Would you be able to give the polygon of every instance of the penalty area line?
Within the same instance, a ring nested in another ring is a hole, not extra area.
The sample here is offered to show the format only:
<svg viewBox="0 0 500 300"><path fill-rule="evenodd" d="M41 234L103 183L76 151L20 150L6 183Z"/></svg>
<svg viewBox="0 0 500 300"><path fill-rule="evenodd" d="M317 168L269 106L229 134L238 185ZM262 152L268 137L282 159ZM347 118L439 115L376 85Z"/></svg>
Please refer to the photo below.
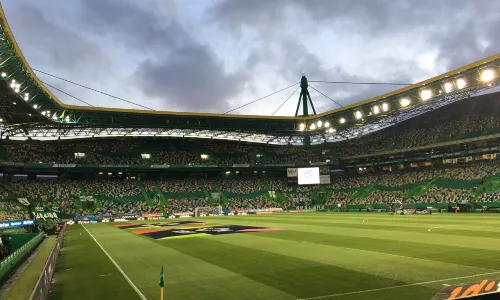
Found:
<svg viewBox="0 0 500 300"><path fill-rule="evenodd" d="M366 293L380 291L389 290L408 287L429 284L443 282L447 281L463 279L472 278L476 277L489 275L500 274L500 271L494 271L496 272L491 272L466 276L450 278L443 279L416 283L394 286L387 287L381 288L364 290L351 292L342 293L326 295L314 297L306 298L301 298L297 300L308 300L321 299L330 298L349 295L361 294Z"/></svg>
<svg viewBox="0 0 500 300"><path fill-rule="evenodd" d="M141 292L137 287L126 274L115 261L109 254L95 238L87 229L82 223L81 227L82 226L90 236L97 244L106 255L111 261L123 276L126 280L139 296L142 300L147 300L147 299Z"/></svg>

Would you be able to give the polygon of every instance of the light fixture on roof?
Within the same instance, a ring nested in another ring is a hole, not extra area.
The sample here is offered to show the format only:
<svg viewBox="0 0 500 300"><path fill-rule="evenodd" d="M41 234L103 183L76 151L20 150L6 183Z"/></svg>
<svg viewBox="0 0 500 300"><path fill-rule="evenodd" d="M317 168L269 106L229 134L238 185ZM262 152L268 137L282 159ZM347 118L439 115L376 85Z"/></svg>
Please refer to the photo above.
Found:
<svg viewBox="0 0 500 300"><path fill-rule="evenodd" d="M339 121L340 124L344 124L346 121L346 119L344 118L340 118Z"/></svg>
<svg viewBox="0 0 500 300"><path fill-rule="evenodd" d="M488 82L494 79L495 77L495 72L491 69L486 69L481 72L481 80L484 82Z"/></svg>
<svg viewBox="0 0 500 300"><path fill-rule="evenodd" d="M36 105L35 103L33 106L34 109L37 109L38 107L37 103Z"/></svg>
<svg viewBox="0 0 500 300"><path fill-rule="evenodd" d="M303 131L304 130L306 125L304 123L300 123L299 126L299 131Z"/></svg>
<svg viewBox="0 0 500 300"><path fill-rule="evenodd" d="M432 96L432 90L428 89L424 89L420 91L420 95L422 100L425 101L429 100Z"/></svg>
<svg viewBox="0 0 500 300"><path fill-rule="evenodd" d="M445 82L443 86L446 93L450 93L449 92L453 91L453 89L454 87L452 82Z"/></svg>
<svg viewBox="0 0 500 300"><path fill-rule="evenodd" d="M355 111L354 116L355 114L355 118L359 120L360 119L364 116L363 115L361 111L359 110L357 111Z"/></svg>
<svg viewBox="0 0 500 300"><path fill-rule="evenodd" d="M382 106L382 111L387 112L389 109L389 104L387 103L383 103Z"/></svg>
<svg viewBox="0 0 500 300"><path fill-rule="evenodd" d="M462 89L467 86L467 81L463 78L458 78L456 81L456 85L458 89Z"/></svg>
<svg viewBox="0 0 500 300"><path fill-rule="evenodd" d="M317 123L317 128L321 128L323 126L323 122L320 120L318 120Z"/></svg>
<svg viewBox="0 0 500 300"><path fill-rule="evenodd" d="M24 100L27 101L29 100L29 93L25 93L24 96Z"/></svg>
<svg viewBox="0 0 500 300"><path fill-rule="evenodd" d="M372 108L373 114L375 114L375 115L379 113L380 113L380 107L378 105L374 105Z"/></svg>
<svg viewBox="0 0 500 300"><path fill-rule="evenodd" d="M402 98L400 101L400 103L401 107L405 107L409 105L412 102L407 98Z"/></svg>
<svg viewBox="0 0 500 300"><path fill-rule="evenodd" d="M329 128L330 126L330 124L327 120L324 124L325 129L326 128Z"/></svg>
<svg viewBox="0 0 500 300"><path fill-rule="evenodd" d="M7 77L7 74L4 72L2 72L1 75L3 78Z"/></svg>
<svg viewBox="0 0 500 300"><path fill-rule="evenodd" d="M316 129L316 125L313 123L312 123L309 128L311 130L315 130Z"/></svg>

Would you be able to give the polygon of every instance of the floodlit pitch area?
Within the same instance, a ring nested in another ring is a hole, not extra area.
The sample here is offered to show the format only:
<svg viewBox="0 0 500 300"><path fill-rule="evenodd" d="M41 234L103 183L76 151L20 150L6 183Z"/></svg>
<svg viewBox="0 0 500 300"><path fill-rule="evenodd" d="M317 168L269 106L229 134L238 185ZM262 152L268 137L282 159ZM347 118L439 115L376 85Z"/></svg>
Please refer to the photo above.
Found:
<svg viewBox="0 0 500 300"><path fill-rule="evenodd" d="M70 226L66 234L65 244L56 271L50 299L159 299L159 272L162 265L165 269L165 299L284 299L430 299L443 285L500 277L500 216L493 214L458 214L395 216L374 213L309 213L305 214L283 214L130 222L138 226L115 227L119 223L106 223ZM266 228L274 230L264 230L217 234L214 229L197 230L206 227L216 227L223 225L240 225L236 229ZM168 227L160 222L193 221ZM172 238L180 236L167 231L185 232L184 238ZM150 235L151 231L164 234Z"/></svg>

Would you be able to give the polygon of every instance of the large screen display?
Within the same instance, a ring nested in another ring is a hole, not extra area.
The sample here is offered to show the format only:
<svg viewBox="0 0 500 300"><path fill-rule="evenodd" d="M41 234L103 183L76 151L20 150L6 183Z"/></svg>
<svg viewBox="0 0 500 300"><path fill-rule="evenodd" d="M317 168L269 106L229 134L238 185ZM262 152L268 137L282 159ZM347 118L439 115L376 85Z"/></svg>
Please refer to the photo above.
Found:
<svg viewBox="0 0 500 300"><path fill-rule="evenodd" d="M298 184L301 185L311 185L320 184L320 171L318 167L314 167L310 168L298 168Z"/></svg>

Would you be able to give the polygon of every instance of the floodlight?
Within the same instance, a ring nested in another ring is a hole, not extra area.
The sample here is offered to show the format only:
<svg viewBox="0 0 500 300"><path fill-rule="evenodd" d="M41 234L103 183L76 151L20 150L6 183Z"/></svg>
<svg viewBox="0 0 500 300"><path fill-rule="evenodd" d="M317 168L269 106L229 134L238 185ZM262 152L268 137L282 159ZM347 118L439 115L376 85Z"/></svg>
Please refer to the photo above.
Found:
<svg viewBox="0 0 500 300"><path fill-rule="evenodd" d="M357 119L361 119L363 116L362 112L358 110L358 111L355 112L355 118Z"/></svg>
<svg viewBox="0 0 500 300"><path fill-rule="evenodd" d="M488 82L494 79L495 78L495 74L493 70L489 69L486 69L481 72L481 80L485 82Z"/></svg>
<svg viewBox="0 0 500 300"><path fill-rule="evenodd" d="M311 130L315 130L316 129L316 125L313 123L312 123L309 128Z"/></svg>
<svg viewBox="0 0 500 300"><path fill-rule="evenodd" d="M65 122L70 122L70 117L68 116L65 117Z"/></svg>
<svg viewBox="0 0 500 300"><path fill-rule="evenodd" d="M37 103L36 105L35 103L33 106L34 109L37 109L38 107Z"/></svg>
<svg viewBox="0 0 500 300"><path fill-rule="evenodd" d="M443 87L444 85L444 88L445 92L448 93L452 91L454 87L452 82L448 82L444 83Z"/></svg>
<svg viewBox="0 0 500 300"><path fill-rule="evenodd" d="M231 171L226 171L225 174L229 175L230 173L231 175Z"/></svg>
<svg viewBox="0 0 500 300"><path fill-rule="evenodd" d="M1 75L3 78L7 77L7 74L4 72L2 72Z"/></svg>
<svg viewBox="0 0 500 300"><path fill-rule="evenodd" d="M0 122L3 122L3 120L4 119L0 118Z"/></svg>
<svg viewBox="0 0 500 300"><path fill-rule="evenodd" d="M420 95L422 100L425 101L429 100L432 96L432 90L428 89L424 89L420 91Z"/></svg>
<svg viewBox="0 0 500 300"><path fill-rule="evenodd" d="M108 172L108 175L112 175L111 171L109 174Z"/></svg>
<svg viewBox="0 0 500 300"><path fill-rule="evenodd" d="M305 129L305 124L304 123L300 123L299 126L299 130L302 131Z"/></svg>
<svg viewBox="0 0 500 300"><path fill-rule="evenodd" d="M27 101L29 100L29 93L25 93L24 96L24 100Z"/></svg>
<svg viewBox="0 0 500 300"><path fill-rule="evenodd" d="M330 124L327 120L324 124L325 129L326 128L330 127Z"/></svg>
<svg viewBox="0 0 500 300"><path fill-rule="evenodd" d="M344 124L346 121L346 119L344 118L340 118L339 121L340 124Z"/></svg>
<svg viewBox="0 0 500 300"><path fill-rule="evenodd" d="M389 106L388 103L383 103L382 105L382 109L385 113L386 112L389 110Z"/></svg>
<svg viewBox="0 0 500 300"><path fill-rule="evenodd" d="M408 106L411 102L408 98L403 98L400 100L400 104L403 108L404 107Z"/></svg>
<svg viewBox="0 0 500 300"><path fill-rule="evenodd" d="M467 83L465 79L463 78L458 78L456 81L456 85L458 89L462 89L467 86Z"/></svg>
<svg viewBox="0 0 500 300"><path fill-rule="evenodd" d="M317 123L317 128L321 128L323 124L324 123L320 120L318 120Z"/></svg>
<svg viewBox="0 0 500 300"><path fill-rule="evenodd" d="M375 113L375 115L378 114L380 111L380 107L378 105L374 105L372 109L374 115Z"/></svg>

